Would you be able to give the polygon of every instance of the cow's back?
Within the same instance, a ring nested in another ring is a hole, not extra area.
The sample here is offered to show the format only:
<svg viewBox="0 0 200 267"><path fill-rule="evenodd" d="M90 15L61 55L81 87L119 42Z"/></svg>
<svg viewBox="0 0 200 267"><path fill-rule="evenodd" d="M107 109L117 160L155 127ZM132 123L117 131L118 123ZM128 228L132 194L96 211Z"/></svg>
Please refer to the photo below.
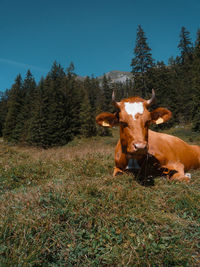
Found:
<svg viewBox="0 0 200 267"><path fill-rule="evenodd" d="M185 172L186 171L190 169L195 169L200 167L200 147L196 146L193 146L188 144L179 138L174 136L162 133L160 133L149 130L149 153L153 155L159 161L162 166L165 166L170 164L172 165L178 163L180 163L184 165Z"/></svg>

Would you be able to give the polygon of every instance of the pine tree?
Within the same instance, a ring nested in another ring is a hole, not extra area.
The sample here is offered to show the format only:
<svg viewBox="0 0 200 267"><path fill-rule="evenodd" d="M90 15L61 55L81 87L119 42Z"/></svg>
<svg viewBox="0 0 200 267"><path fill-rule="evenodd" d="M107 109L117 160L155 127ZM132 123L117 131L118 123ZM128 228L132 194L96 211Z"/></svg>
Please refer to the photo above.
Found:
<svg viewBox="0 0 200 267"><path fill-rule="evenodd" d="M55 62L52 67L45 80L41 80L40 84L36 91L35 98L35 103L33 115L30 126L29 131L29 143L41 146L46 148L47 147L66 144L67 143L65 129L66 129L65 122L66 121L65 114L65 99L63 87L65 76L63 69L60 65Z"/></svg>
<svg viewBox="0 0 200 267"><path fill-rule="evenodd" d="M200 60L200 29L198 29L197 34L196 41L195 42L194 53L193 54L195 59Z"/></svg>
<svg viewBox="0 0 200 267"><path fill-rule="evenodd" d="M96 134L96 128L94 114L93 114L89 99L89 97L87 91L85 91L83 96L80 111L80 117L82 122L81 125L80 134L86 137L88 137L92 136Z"/></svg>
<svg viewBox="0 0 200 267"><path fill-rule="evenodd" d="M8 111L8 103L9 91L7 90L4 92L0 92L0 136L3 136L3 131L5 123L6 116Z"/></svg>
<svg viewBox="0 0 200 267"><path fill-rule="evenodd" d="M151 48L149 47L147 43L147 39L143 30L141 26L139 25L137 30L136 43L134 50L134 54L135 56L132 60L131 64L132 70L133 75L135 76L135 80L136 86L142 90L142 97L145 98L147 89L147 78L148 70L153 67L153 61L151 52Z"/></svg>
<svg viewBox="0 0 200 267"><path fill-rule="evenodd" d="M19 123L17 124L17 128L14 130L18 132L20 142L26 142L27 140L28 132L30 121L32 114L33 108L33 104L34 98L33 100L34 92L36 87L36 83L34 79L30 70L28 70L22 86L21 103L21 107L20 112L18 115Z"/></svg>
<svg viewBox="0 0 200 267"><path fill-rule="evenodd" d="M198 29L197 33L197 37L195 43L194 53L193 55L192 74L193 75L192 82L193 93L192 96L192 114L193 130L199 132L200 132L200 75L199 77L200 69L200 29Z"/></svg>
<svg viewBox="0 0 200 267"><path fill-rule="evenodd" d="M75 71L74 73L75 68L74 64L72 61L67 69L67 75L70 79L72 76L76 76Z"/></svg>
<svg viewBox="0 0 200 267"><path fill-rule="evenodd" d="M22 79L20 73L16 78L15 82L12 87L9 94L8 107L8 111L6 116L4 129L3 132L3 136L7 141L11 142L15 142L19 141L20 137L20 133L18 131L18 125L21 123L19 115L21 110L22 104Z"/></svg>
<svg viewBox="0 0 200 267"><path fill-rule="evenodd" d="M172 111L173 115L172 119L167 123L162 125L159 125L159 128L165 128L171 126L176 122L179 122L179 118L178 113L179 113L178 96L177 86L174 86L174 84L178 84L175 70L174 69L174 65L169 66L171 67L165 66L164 62L157 62L156 67L151 70L152 82L152 87L156 89L156 99L155 108L161 106L165 107ZM171 60L172 64L173 64L172 58Z"/></svg>
<svg viewBox="0 0 200 267"><path fill-rule="evenodd" d="M190 35L189 31L187 31L185 27L182 27L181 30L180 37L180 41L178 45L178 47L181 53L181 63L184 64L190 59L192 58L192 53L193 49Z"/></svg>
<svg viewBox="0 0 200 267"><path fill-rule="evenodd" d="M47 121L48 107L48 96L44 86L44 79L42 78L34 93L34 102L32 114L32 118L31 118L29 127L27 140L29 144L44 147L42 148L47 148L49 145L47 137L47 131L46 131L48 127Z"/></svg>
<svg viewBox="0 0 200 267"><path fill-rule="evenodd" d="M80 111L83 94L82 93L82 83L76 80L76 76L75 75L71 75L71 73L68 73L65 82L65 87L66 93L65 91L66 99L66 104L67 124L68 128L67 129L67 133L73 137L80 134L81 124Z"/></svg>
<svg viewBox="0 0 200 267"><path fill-rule="evenodd" d="M184 122L189 121L191 120L192 106L193 89L191 85L191 82L193 78L192 68L193 62L193 49L189 31L187 31L185 27L181 27L180 39L180 43L179 41L178 47L181 53L181 55L179 58L179 62L177 62L178 68L177 67L178 73L178 78L179 94L179 103L180 107L179 111L181 120Z"/></svg>
<svg viewBox="0 0 200 267"><path fill-rule="evenodd" d="M194 109L192 124L193 122L193 126L192 129L195 131L200 133L200 103L199 105L200 101L200 89L199 87L198 94L199 95L196 95L194 104L194 108L196 107L195 111Z"/></svg>
<svg viewBox="0 0 200 267"><path fill-rule="evenodd" d="M47 118L47 124L48 126L46 130L46 133L49 146L58 145L66 144L64 128L65 130L64 122L65 118L64 109L65 102L64 104L64 98L62 86L63 86L63 81L65 77L65 74L63 69L59 63L58 65L55 61L50 71L48 74L46 79L45 80L44 85L44 89L47 94L48 109Z"/></svg>
<svg viewBox="0 0 200 267"><path fill-rule="evenodd" d="M104 102L103 107L104 111L108 111L112 112L113 111L112 100L112 86L110 85L109 78L108 79L104 73L102 84L102 86L104 97Z"/></svg>
<svg viewBox="0 0 200 267"><path fill-rule="evenodd" d="M194 86L195 94L193 95L192 112L192 116L193 130L197 132L200 132L200 78L197 78L195 81L195 82L193 86Z"/></svg>

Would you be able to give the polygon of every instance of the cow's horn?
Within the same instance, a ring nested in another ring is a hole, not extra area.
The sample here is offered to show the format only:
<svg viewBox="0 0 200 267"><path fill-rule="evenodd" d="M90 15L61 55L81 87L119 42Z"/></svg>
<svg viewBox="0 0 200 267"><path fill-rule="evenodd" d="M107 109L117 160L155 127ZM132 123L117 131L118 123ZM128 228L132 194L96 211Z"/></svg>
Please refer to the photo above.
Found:
<svg viewBox="0 0 200 267"><path fill-rule="evenodd" d="M119 108L119 106L115 99L115 94L113 90L112 97L112 104L117 108Z"/></svg>
<svg viewBox="0 0 200 267"><path fill-rule="evenodd" d="M112 103L116 102L115 101L115 94L113 90L112 95Z"/></svg>
<svg viewBox="0 0 200 267"><path fill-rule="evenodd" d="M148 101L147 99L147 104L148 106L152 105L155 99L155 92L153 88L152 90L152 96Z"/></svg>

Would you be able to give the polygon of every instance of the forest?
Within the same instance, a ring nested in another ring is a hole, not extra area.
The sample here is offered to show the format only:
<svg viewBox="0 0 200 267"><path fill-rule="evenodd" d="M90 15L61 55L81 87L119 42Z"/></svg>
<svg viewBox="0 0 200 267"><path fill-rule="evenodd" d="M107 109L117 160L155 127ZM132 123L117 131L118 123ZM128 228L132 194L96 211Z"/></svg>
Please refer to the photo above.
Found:
<svg viewBox="0 0 200 267"><path fill-rule="evenodd" d="M117 100L130 96L138 95L147 98L151 95L152 87L156 93L156 101L155 106L160 106L165 107L171 110L173 114L173 118L163 127L170 127L177 124L186 124L191 123L193 131L200 132L200 32L199 28L194 44L191 40L190 34L185 27L182 27L180 33L180 39L177 45L179 49L179 55L170 58L167 65L162 62L155 61L152 56L151 48L149 47L146 35L140 24L137 29L136 37L136 41L130 66L134 78L123 83L111 83L110 79L105 74L101 84L97 78L87 76L84 80L79 79L75 71L74 65L71 61L66 71L60 64L55 61L46 77L42 77L38 84L36 82L30 70L27 70L26 78L22 79L20 73L16 78L11 88L1 92L0 99L0 134L7 142L16 144L21 143L46 148L54 146L61 146L66 144L76 136L80 136L89 137L98 135L102 136L112 134L109 130L101 128L95 124L95 116L102 111L106 111L115 112L111 102L112 91L114 90L116 95Z"/></svg>

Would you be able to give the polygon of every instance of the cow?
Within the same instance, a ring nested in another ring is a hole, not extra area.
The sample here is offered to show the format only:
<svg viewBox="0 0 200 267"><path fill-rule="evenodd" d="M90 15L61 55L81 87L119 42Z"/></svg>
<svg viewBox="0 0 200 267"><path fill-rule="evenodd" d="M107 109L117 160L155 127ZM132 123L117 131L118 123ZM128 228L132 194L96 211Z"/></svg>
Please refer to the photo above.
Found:
<svg viewBox="0 0 200 267"><path fill-rule="evenodd" d="M166 122L171 118L172 114L168 109L161 107L149 112L148 108L154 103L155 97L155 91L152 89L152 95L149 100L145 100L139 97L131 97L124 99L119 102L116 101L114 91L112 97L112 102L116 109L116 113L103 112L96 117L96 121L100 126L110 128L118 125L120 129L120 137L115 149L115 165L113 175L114 176L125 173L127 169L136 169L143 170L143 176L147 171L148 175L155 174L164 175L171 180L182 181L189 182L191 177L186 172L191 169L196 169L200 167L200 146L188 144L179 138L168 134L156 132L149 129L150 124L160 124Z"/></svg>

